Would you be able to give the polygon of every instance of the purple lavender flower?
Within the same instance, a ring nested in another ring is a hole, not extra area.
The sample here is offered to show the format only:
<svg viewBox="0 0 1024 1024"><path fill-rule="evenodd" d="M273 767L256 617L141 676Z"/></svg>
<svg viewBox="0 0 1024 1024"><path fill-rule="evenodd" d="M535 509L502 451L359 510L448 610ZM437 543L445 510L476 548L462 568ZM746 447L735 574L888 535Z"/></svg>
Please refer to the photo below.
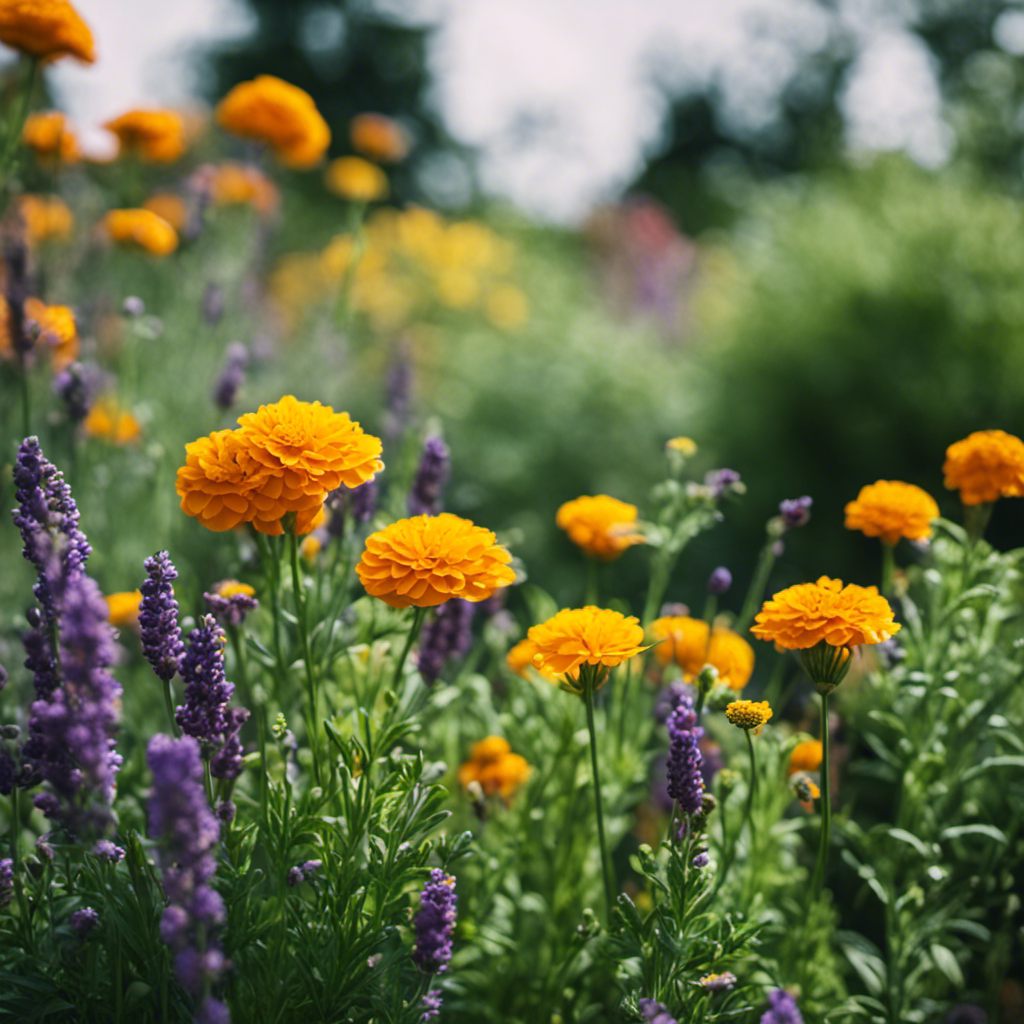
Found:
<svg viewBox="0 0 1024 1024"><path fill-rule="evenodd" d="M51 387L54 393L62 402L71 424L77 424L85 419L98 393L103 389L104 376L97 366L75 362L56 373Z"/></svg>
<svg viewBox="0 0 1024 1024"><path fill-rule="evenodd" d="M80 940L85 939L96 926L99 922L99 914L93 907L84 907L72 913L69 919L69 923L77 935Z"/></svg>
<svg viewBox="0 0 1024 1024"><path fill-rule="evenodd" d="M13 757L4 747L0 747L0 795L8 796L13 790L18 778L18 770Z"/></svg>
<svg viewBox="0 0 1024 1024"><path fill-rule="evenodd" d="M701 870L706 867L707 867L710 862L709 854L707 848L701 848L691 860L692 865L696 870Z"/></svg>
<svg viewBox="0 0 1024 1024"><path fill-rule="evenodd" d="M728 568L720 566L713 570L709 577L707 584L707 590L709 594L719 596L728 591L732 584L732 575Z"/></svg>
<svg viewBox="0 0 1024 1024"><path fill-rule="evenodd" d="M189 915L181 905L172 904L164 910L160 920L159 933L162 941L168 946L175 947L182 945L186 941L190 920Z"/></svg>
<svg viewBox="0 0 1024 1024"><path fill-rule="evenodd" d="M236 805L230 800L222 800L217 801L215 808L215 813L219 821L224 824L230 824L235 818L237 811Z"/></svg>
<svg viewBox="0 0 1024 1024"><path fill-rule="evenodd" d="M677 1024L676 1019L672 1016L664 1005L650 998L640 999L638 1007L647 1024Z"/></svg>
<svg viewBox="0 0 1024 1024"><path fill-rule="evenodd" d="M224 633L211 615L205 615L200 626L190 631L187 649L180 663L180 673L185 683L184 704L176 708L175 719L183 733L199 741L204 757L208 757L223 746L230 727L226 709L235 687L225 679L223 648Z"/></svg>
<svg viewBox="0 0 1024 1024"><path fill-rule="evenodd" d="M769 994L769 1001L770 1007L761 1017L760 1024L803 1024L803 1019L793 998L789 993L781 988Z"/></svg>
<svg viewBox="0 0 1024 1024"><path fill-rule="evenodd" d="M782 519L783 525L787 530L802 527L809 521L812 502L812 498L807 495L793 499L784 499L779 506L779 513Z"/></svg>
<svg viewBox="0 0 1024 1024"><path fill-rule="evenodd" d="M433 618L423 628L419 645L418 668L425 682L431 685L436 682L446 662L460 658L467 653L472 644L472 623L475 611L475 603L456 598L445 602L436 607Z"/></svg>
<svg viewBox="0 0 1024 1024"><path fill-rule="evenodd" d="M0 909L8 905L11 900L14 887L14 883L13 862L11 858L2 858L0 861Z"/></svg>
<svg viewBox="0 0 1024 1024"><path fill-rule="evenodd" d="M667 768L669 797L678 802L681 813L688 815L698 814L703 803L703 779L701 773L702 757L698 747L698 742L704 731L697 723L697 718L691 697L683 696L667 721L670 742Z"/></svg>
<svg viewBox="0 0 1024 1024"><path fill-rule="evenodd" d="M326 500L326 506L332 511L327 526L328 533L332 538L344 537L347 519L349 516L354 524L361 525L369 521L376 510L378 502L379 487L376 476L355 488L340 487L330 493Z"/></svg>
<svg viewBox="0 0 1024 1024"><path fill-rule="evenodd" d="M201 304L203 317L207 324L214 326L223 318L226 304L223 289L214 282L209 282L206 287L203 294Z"/></svg>
<svg viewBox="0 0 1024 1024"><path fill-rule="evenodd" d="M725 468L709 471L705 476L704 483L714 498L718 498L730 490L736 489L741 483L740 474L734 470Z"/></svg>
<svg viewBox="0 0 1024 1024"><path fill-rule="evenodd" d="M428 974L440 973L446 970L452 956L452 937L456 916L456 906L455 879L440 869L433 869L420 897L420 908L414 920L416 940L412 958L421 971Z"/></svg>
<svg viewBox="0 0 1024 1024"><path fill-rule="evenodd" d="M119 863L125 857L125 850L116 845L112 841L105 839L101 839L96 842L93 848L93 855L100 859L113 864Z"/></svg>
<svg viewBox="0 0 1024 1024"><path fill-rule="evenodd" d="M210 760L211 775L216 779L233 780L240 776L243 766L243 751L239 733L242 726L250 718L250 712L244 708L233 708L225 711L225 725L223 746ZM227 820L228 823L233 817L233 812Z"/></svg>
<svg viewBox="0 0 1024 1024"><path fill-rule="evenodd" d="M199 1007L194 1017L194 1024L230 1024L230 1011L224 1003L208 995Z"/></svg>
<svg viewBox="0 0 1024 1024"><path fill-rule="evenodd" d="M253 596L242 593L233 593L229 596L224 596L216 591L221 587L219 583L213 592L205 592L203 596L207 610L221 625L236 628L240 627L248 614L259 606L258 600Z"/></svg>
<svg viewBox="0 0 1024 1024"><path fill-rule="evenodd" d="M8 674L6 670L2 664L0 664L0 692L4 689L9 679Z"/></svg>
<svg viewBox="0 0 1024 1024"><path fill-rule="evenodd" d="M401 435L409 421L412 377L409 363L404 346L400 346L388 372L386 383L385 413L383 431L386 437L393 439Z"/></svg>
<svg viewBox="0 0 1024 1024"><path fill-rule="evenodd" d="M988 1024L988 1015L981 1007L975 1004L961 1004L948 1011L946 1018L946 1024Z"/></svg>
<svg viewBox="0 0 1024 1024"><path fill-rule="evenodd" d="M177 673L185 651L178 619L178 604L174 596L173 581L178 575L167 551L161 551L145 560L147 578L140 587L142 595L139 608L139 625L143 653L160 679L167 683Z"/></svg>
<svg viewBox="0 0 1024 1024"><path fill-rule="evenodd" d="M425 442L419 465L416 472L408 500L408 509L411 516L424 514L436 515L443 510L443 494L450 471L450 454L447 446L440 436L432 436Z"/></svg>
<svg viewBox="0 0 1024 1024"><path fill-rule="evenodd" d="M442 991L435 989L427 991L423 996L420 1004L424 1012L422 1014L420 1018L420 1022L427 1022L439 1016L442 1003Z"/></svg>
<svg viewBox="0 0 1024 1024"><path fill-rule="evenodd" d="M213 927L224 923L226 919L226 909L222 898L218 892L208 886L203 885L197 889L193 898L190 909L190 918L208 927Z"/></svg>
<svg viewBox="0 0 1024 1024"><path fill-rule="evenodd" d="M242 342L234 341L228 347L225 354L225 360L213 392L214 402L221 410L228 410L234 405L239 388L244 384L246 377L246 370L250 361L250 352Z"/></svg>
<svg viewBox="0 0 1024 1024"><path fill-rule="evenodd" d="M322 860L310 860L298 865L294 866L289 870L286 880L288 885L293 887L303 881L312 881L322 868L323 864Z"/></svg>
<svg viewBox="0 0 1024 1024"><path fill-rule="evenodd" d="M140 317L144 315L146 310L145 303L140 297L134 296L128 296L123 300L122 307L122 312L125 317L132 318Z"/></svg>
<svg viewBox="0 0 1024 1024"><path fill-rule="evenodd" d="M735 975L730 972L724 972L708 975L700 979L700 983L706 992L713 993L730 990L735 986L737 979Z"/></svg>

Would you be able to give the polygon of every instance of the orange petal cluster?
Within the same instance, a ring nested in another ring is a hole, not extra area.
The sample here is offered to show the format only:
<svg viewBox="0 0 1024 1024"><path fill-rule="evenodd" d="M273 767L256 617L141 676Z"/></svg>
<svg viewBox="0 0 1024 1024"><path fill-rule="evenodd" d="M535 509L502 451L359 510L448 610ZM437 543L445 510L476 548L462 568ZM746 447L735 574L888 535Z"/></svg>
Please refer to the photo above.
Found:
<svg viewBox="0 0 1024 1024"><path fill-rule="evenodd" d="M61 164L73 163L79 159L79 151L76 137L65 115L58 111L42 111L31 114L26 120L22 132L22 142L32 150L37 159L45 162Z"/></svg>
<svg viewBox="0 0 1024 1024"><path fill-rule="evenodd" d="M350 127L350 139L354 148L359 152L373 160L389 163L400 162L408 154L410 143L408 135L401 125L393 119L378 113L362 113L353 118Z"/></svg>
<svg viewBox="0 0 1024 1024"><path fill-rule="evenodd" d="M131 413L122 409L114 399L109 397L102 397L91 408L83 423L83 429L88 436L109 441L117 445L124 445L137 441L141 435L141 426Z"/></svg>
<svg viewBox="0 0 1024 1024"><path fill-rule="evenodd" d="M184 119L178 112L165 109L134 109L104 124L103 127L117 137L122 155L126 153L138 156L142 161L154 163L170 163L180 158L186 150L186 132Z"/></svg>
<svg viewBox="0 0 1024 1024"><path fill-rule="evenodd" d="M854 584L843 585L841 581L822 576L814 583L797 584L776 594L763 605L750 632L762 640L773 641L784 649L808 649L822 641L834 647L846 647L883 642L900 630L900 624L894 622L892 609L874 586L865 588Z"/></svg>
<svg viewBox="0 0 1024 1024"><path fill-rule="evenodd" d="M787 775L791 776L798 772L813 772L818 770L821 764L823 756L823 747L820 740L806 740L797 744L792 751L788 762Z"/></svg>
<svg viewBox="0 0 1024 1024"><path fill-rule="evenodd" d="M37 244L45 241L66 239L70 236L73 225L73 216L67 204L59 197L24 194L19 199L18 208L25 225L26 235L31 244Z"/></svg>
<svg viewBox="0 0 1024 1024"><path fill-rule="evenodd" d="M588 555L608 561L616 558L632 545L644 542L644 536L633 529L637 518L637 507L606 495L579 497L562 505L556 515L556 524L568 533L570 539Z"/></svg>
<svg viewBox="0 0 1024 1024"><path fill-rule="evenodd" d="M328 166L325 172L325 182L327 189L346 200L365 203L380 199L388 194L388 180L381 168L359 157L348 156L335 159Z"/></svg>
<svg viewBox="0 0 1024 1024"><path fill-rule="evenodd" d="M921 488L905 482L880 480L873 484L862 487L857 498L845 506L845 525L847 529L858 530L870 537L878 537L886 544L895 545L901 537L913 540L920 540L931 536L931 522L939 516L939 509L934 499Z"/></svg>
<svg viewBox="0 0 1024 1024"><path fill-rule="evenodd" d="M356 572L368 593L395 608L436 606L453 597L476 602L487 599L499 588L511 584L516 574L509 566L511 555L497 541L494 533L450 513L434 516L421 515L400 520L369 536Z"/></svg>
<svg viewBox="0 0 1024 1024"><path fill-rule="evenodd" d="M171 192L158 192L149 197L143 204L143 208L152 212L167 222L180 235L185 229L188 216L187 206L183 198Z"/></svg>
<svg viewBox="0 0 1024 1024"><path fill-rule="evenodd" d="M110 238L119 244L140 249L156 256L165 256L176 250L178 243L177 234L171 224L149 209L118 209L109 211L104 218L103 225Z"/></svg>
<svg viewBox="0 0 1024 1024"><path fill-rule="evenodd" d="M255 166L240 163L226 162L213 168L209 182L210 197L213 203L220 206L237 205L250 205L260 213L265 214L275 209L279 201L279 194L275 185Z"/></svg>
<svg viewBox="0 0 1024 1024"><path fill-rule="evenodd" d="M281 535L284 516L295 513L294 530L297 534L309 533L324 521L323 503L328 493L342 486L357 487L383 469L380 440L366 433L348 416L318 402L302 402L291 395L238 418L238 429L217 431L186 445L186 463L178 471L176 486L183 511L213 531L224 531L248 522L264 534Z"/></svg>
<svg viewBox="0 0 1024 1024"><path fill-rule="evenodd" d="M531 768L521 755L513 753L506 739L498 736L490 736L472 746L469 759L459 767L458 781L464 788L477 781L486 796L498 795L507 803L529 777Z"/></svg>
<svg viewBox="0 0 1024 1024"><path fill-rule="evenodd" d="M230 133L266 143L284 165L296 169L308 169L320 162L330 142L330 130L307 92L274 76L262 75L234 86L221 101L216 110L216 121Z"/></svg>
<svg viewBox="0 0 1024 1024"><path fill-rule="evenodd" d="M517 643L506 653L506 665L509 670L520 677L527 678L531 668L547 679L554 682L557 678L557 673L545 667L537 668L533 660L539 652L537 645L530 639L526 638Z"/></svg>
<svg viewBox="0 0 1024 1024"><path fill-rule="evenodd" d="M539 669L549 669L559 676L574 673L584 664L606 667L614 667L648 649L643 645L644 633L636 617L627 617L616 611L591 606L578 609L564 609L545 622L529 628L528 637L538 648L533 663Z"/></svg>
<svg viewBox="0 0 1024 1024"><path fill-rule="evenodd" d="M687 681L692 681L707 663L717 670L720 682L734 690L742 690L753 673L755 658L753 648L736 633L720 626L710 631L707 622L687 616L664 616L650 623L649 634L653 640L662 641L654 649L656 659L663 665L674 662L681 668Z"/></svg>
<svg viewBox="0 0 1024 1024"><path fill-rule="evenodd" d="M0 42L29 55L44 60L54 60L71 55L84 63L93 63L96 58L94 41L90 29L68 0L0 0Z"/></svg>
<svg viewBox="0 0 1024 1024"><path fill-rule="evenodd" d="M57 371L64 368L77 358L79 350L79 340L72 310L66 306L49 306L33 296L25 301L25 312L28 323L38 328L40 344L44 345L50 353L53 369Z"/></svg>
<svg viewBox="0 0 1024 1024"><path fill-rule="evenodd" d="M1024 497L1024 441L1001 430L988 430L974 433L948 447L943 468L945 487L959 490L963 505L976 505L996 501L999 497Z"/></svg>

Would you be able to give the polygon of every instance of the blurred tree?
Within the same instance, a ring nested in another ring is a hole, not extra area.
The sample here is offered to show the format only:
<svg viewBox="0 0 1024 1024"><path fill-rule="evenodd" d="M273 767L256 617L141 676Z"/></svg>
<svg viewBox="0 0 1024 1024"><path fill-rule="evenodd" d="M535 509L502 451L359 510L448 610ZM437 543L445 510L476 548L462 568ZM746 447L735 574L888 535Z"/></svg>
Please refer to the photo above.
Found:
<svg viewBox="0 0 1024 1024"><path fill-rule="evenodd" d="M391 11L386 4L369 0L245 0L256 24L249 36L219 44L202 58L205 93L216 101L233 85L261 74L273 74L307 91L332 129L331 156L353 152L347 132L353 115L374 111L396 118L411 131L415 143L409 158L390 172L393 193L402 200L426 193L434 203L464 205L475 189L467 153L451 140L428 98L429 76L426 51L431 27Z"/></svg>

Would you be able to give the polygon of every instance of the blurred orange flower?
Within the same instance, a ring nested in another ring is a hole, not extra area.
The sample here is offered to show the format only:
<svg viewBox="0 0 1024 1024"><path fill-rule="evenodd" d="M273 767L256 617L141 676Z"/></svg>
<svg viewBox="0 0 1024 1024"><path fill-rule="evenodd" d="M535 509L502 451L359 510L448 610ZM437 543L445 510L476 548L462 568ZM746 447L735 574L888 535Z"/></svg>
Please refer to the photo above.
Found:
<svg viewBox="0 0 1024 1024"><path fill-rule="evenodd" d="M79 151L76 137L65 115L58 111L41 111L29 115L25 122L22 133L22 142L32 150L37 159L43 162L61 164L73 163L79 159Z"/></svg>
<svg viewBox="0 0 1024 1024"><path fill-rule="evenodd" d="M963 505L976 505L996 501L999 497L1024 497L1024 441L1001 430L988 430L974 433L948 447L943 468L945 486L950 489L959 489Z"/></svg>
<svg viewBox="0 0 1024 1024"><path fill-rule="evenodd" d="M800 771L810 772L817 771L821 765L823 754L823 747L820 740L806 740L797 744L792 751L788 762L787 775L792 775Z"/></svg>
<svg viewBox="0 0 1024 1024"><path fill-rule="evenodd" d="M507 804L529 777L531 769L524 757L512 752L506 739L496 736L490 736L474 745L469 758L458 770L458 781L464 788L477 781L486 796L499 795Z"/></svg>
<svg viewBox="0 0 1024 1024"><path fill-rule="evenodd" d="M448 512L435 516L423 515L399 520L382 530L370 535L356 572L368 593L395 608L436 606L454 596L471 601L486 600L496 589L513 583L516 573L508 566L512 556L497 541L494 533Z"/></svg>
<svg viewBox="0 0 1024 1024"><path fill-rule="evenodd" d="M177 248L178 241L177 234L172 225L151 210L145 209L120 209L108 211L104 219L103 224L110 238L121 245L137 248L156 256L166 256Z"/></svg>
<svg viewBox="0 0 1024 1024"><path fill-rule="evenodd" d="M121 154L132 154L147 162L160 163L170 163L180 158L186 150L185 121L179 112L165 109L134 109L104 124L105 128L118 138Z"/></svg>
<svg viewBox="0 0 1024 1024"><path fill-rule="evenodd" d="M539 669L549 668L559 676L577 673L581 665L592 665L608 668L616 666L647 649L643 644L644 633L636 617L627 617L613 610L587 606L579 609L564 609L545 622L529 628L528 637L538 648L533 663Z"/></svg>
<svg viewBox="0 0 1024 1024"><path fill-rule="evenodd" d="M64 201L58 197L23 194L19 200L18 207L25 224L27 238L32 245L51 240L63 240L70 236L73 225L73 218L70 210Z"/></svg>
<svg viewBox="0 0 1024 1024"><path fill-rule="evenodd" d="M350 137L353 147L360 153L373 160L389 163L399 162L405 158L410 148L410 141L407 133L401 125L393 119L378 113L362 113L352 119L350 127Z"/></svg>
<svg viewBox="0 0 1024 1024"><path fill-rule="evenodd" d="M532 669L547 679L553 681L557 680L557 673L545 667L538 668L534 663L534 658L539 652L537 645L531 640L527 638L518 642L506 654L506 666L515 674L526 679L528 675L528 669Z"/></svg>
<svg viewBox="0 0 1024 1024"><path fill-rule="evenodd" d="M57 371L64 368L77 358L79 349L79 340L72 310L66 306L48 306L37 298L31 297L25 301L25 313L30 325L35 325L39 331L39 342L49 351L53 369Z"/></svg>
<svg viewBox="0 0 1024 1024"><path fill-rule="evenodd" d="M873 484L862 487L856 499L845 506L845 525L847 529L858 530L870 537L879 537L885 544L894 545L902 537L912 540L920 540L931 536L931 521L939 516L939 509L934 499L921 488L904 482L880 480Z"/></svg>
<svg viewBox="0 0 1024 1024"><path fill-rule="evenodd" d="M83 429L88 436L109 441L117 445L124 445L137 441L141 435L141 426L131 413L121 409L117 402L109 397L102 397L93 405L83 423Z"/></svg>
<svg viewBox="0 0 1024 1024"><path fill-rule="evenodd" d="M632 545L644 542L644 536L633 529L637 516L637 507L604 494L593 496L583 496L561 505L556 515L556 524L568 533L570 539L588 555L608 561L616 558Z"/></svg>
<svg viewBox="0 0 1024 1024"><path fill-rule="evenodd" d="M108 607L108 621L115 627L138 625L139 608L142 597L140 589L129 592L119 592L104 596Z"/></svg>
<svg viewBox="0 0 1024 1024"><path fill-rule="evenodd" d="M341 197L351 201L365 203L380 199L388 194L388 181L384 172L377 166L359 157L348 156L335 159L328 166L325 172L325 184L330 191Z"/></svg>
<svg viewBox="0 0 1024 1024"><path fill-rule="evenodd" d="M246 164L227 162L214 167L210 182L210 195L213 203L220 206L248 204L262 214L270 213L278 205L279 195L277 188L257 167Z"/></svg>
<svg viewBox="0 0 1024 1024"><path fill-rule="evenodd" d="M85 63L93 63L96 58L94 42L90 29L68 0L0 0L0 42L29 55L46 61L72 56Z"/></svg>
<svg viewBox="0 0 1024 1024"><path fill-rule="evenodd" d="M143 203L143 208L152 212L167 222L180 235L186 226L187 218L187 208L184 199L174 193L162 192L151 196Z"/></svg>
<svg viewBox="0 0 1024 1024"><path fill-rule="evenodd" d="M320 162L330 142L330 130L307 92L274 76L262 75L234 86L221 101L216 110L216 121L230 133L266 143L284 165L296 169L308 169Z"/></svg>

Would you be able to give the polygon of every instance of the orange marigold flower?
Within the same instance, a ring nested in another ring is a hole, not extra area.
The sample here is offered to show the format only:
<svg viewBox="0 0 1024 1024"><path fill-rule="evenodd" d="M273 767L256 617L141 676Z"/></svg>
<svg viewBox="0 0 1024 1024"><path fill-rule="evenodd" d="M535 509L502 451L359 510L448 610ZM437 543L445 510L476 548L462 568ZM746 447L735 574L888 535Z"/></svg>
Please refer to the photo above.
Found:
<svg viewBox="0 0 1024 1024"><path fill-rule="evenodd" d="M22 142L32 150L37 159L49 163L68 164L77 161L80 156L76 137L65 115L58 111L42 111L31 114L26 120L22 132Z"/></svg>
<svg viewBox="0 0 1024 1024"><path fill-rule="evenodd" d="M62 240L70 237L73 225L73 218L70 210L63 200L55 196L50 197L28 194L20 196L18 204L19 211L25 224L27 240L32 244L36 244L51 240Z"/></svg>
<svg viewBox="0 0 1024 1024"><path fill-rule="evenodd" d="M469 758L458 770L458 780L464 788L476 781L486 796L498 794L507 803L528 778L531 770L524 757L512 752L507 740L498 736L490 736L474 745Z"/></svg>
<svg viewBox="0 0 1024 1024"><path fill-rule="evenodd" d="M96 58L94 41L90 29L68 0L0 0L0 42L29 55L44 60L54 60L71 55L84 63L93 63Z"/></svg>
<svg viewBox="0 0 1024 1024"><path fill-rule="evenodd" d="M178 235L185 230L187 219L187 209L185 201L179 196L173 193L164 192L154 194L144 202L143 208L156 214L172 226Z"/></svg>
<svg viewBox="0 0 1024 1024"><path fill-rule="evenodd" d="M177 471L176 488L183 512L198 519L203 526L217 532L228 530L254 518L256 511L250 495L268 477L265 468L253 459L235 430L220 430L186 445L186 463Z"/></svg>
<svg viewBox="0 0 1024 1024"><path fill-rule="evenodd" d="M350 137L353 147L359 152L373 160L390 163L398 162L404 159L408 153L410 146L408 134L398 122L391 118L379 113L362 113L352 119L350 127Z"/></svg>
<svg viewBox="0 0 1024 1024"><path fill-rule="evenodd" d="M88 436L109 441L117 445L125 445L137 441L141 435L141 426L131 412L122 409L112 397L101 397L91 408L83 424L83 429Z"/></svg>
<svg viewBox="0 0 1024 1024"><path fill-rule="evenodd" d="M299 552L304 561L310 564L314 563L322 548L322 542L320 538L311 533L305 536L300 548Z"/></svg>
<svg viewBox="0 0 1024 1024"><path fill-rule="evenodd" d="M772 717L773 713L767 701L756 702L748 700L740 700L728 704L725 711L727 719L739 728L747 730L753 730L753 735L759 735L764 725Z"/></svg>
<svg viewBox="0 0 1024 1024"><path fill-rule="evenodd" d="M180 158L186 150L185 120L178 112L165 109L134 109L106 123L102 126L115 135L119 142L121 154L130 153L147 162L170 163Z"/></svg>
<svg viewBox="0 0 1024 1024"><path fill-rule="evenodd" d="M939 516L939 509L933 498L921 488L905 482L880 480L873 484L862 487L856 499L845 506L845 525L847 529L859 530L869 537L879 537L885 544L894 545L902 537L912 540L920 540L931 536L931 521Z"/></svg>
<svg viewBox="0 0 1024 1024"><path fill-rule="evenodd" d="M749 680L753 672L755 661L754 651L749 643L733 631L723 628L712 629L710 643L706 657L706 662L718 670L719 682L736 691L742 690Z"/></svg>
<svg viewBox="0 0 1024 1024"><path fill-rule="evenodd" d="M805 771L810 772L817 771L821 765L823 754L823 747L820 740L806 740L797 744L792 751L788 762L787 775L791 776L798 772Z"/></svg>
<svg viewBox="0 0 1024 1024"><path fill-rule="evenodd" d="M557 673L545 667L537 668L534 662L534 658L539 652L537 646L532 640L525 638L512 647L506 655L506 666L515 674L526 679L528 675L528 670L532 669L547 679L553 681L557 680Z"/></svg>
<svg viewBox="0 0 1024 1024"><path fill-rule="evenodd" d="M171 224L149 209L119 209L109 211L104 218L104 226L111 239L122 245L134 247L158 256L166 256L177 248L178 241L177 234Z"/></svg>
<svg viewBox="0 0 1024 1024"><path fill-rule="evenodd" d="M385 173L377 166L359 157L349 156L335 159L328 166L325 172L325 184L330 191L341 197L351 201L365 203L380 199L388 194L388 182Z"/></svg>
<svg viewBox="0 0 1024 1024"><path fill-rule="evenodd" d="M129 592L118 592L104 597L108 607L108 621L115 627L138 625L139 608L142 597L140 589Z"/></svg>
<svg viewBox="0 0 1024 1024"><path fill-rule="evenodd" d="M764 603L762 610L756 617L751 633L761 639L775 642L785 649L808 649L822 642L835 647L846 647L883 642L900 630L900 624L894 622L892 609L876 588L849 584L844 587L841 581L822 576L814 583L799 584L783 590Z"/></svg>
<svg viewBox="0 0 1024 1024"><path fill-rule="evenodd" d="M78 358L79 343L73 311L68 306L48 306L37 298L32 297L26 300L24 309L28 321L38 327L40 343L48 347L54 371L62 369Z"/></svg>
<svg viewBox="0 0 1024 1024"><path fill-rule="evenodd" d="M330 142L330 130L307 92L274 76L262 75L255 79L235 85L217 106L216 115L217 122L229 132L267 144L284 165L297 169L307 169L320 162Z"/></svg>
<svg viewBox="0 0 1024 1024"><path fill-rule="evenodd" d="M436 606L453 597L474 601L486 600L499 588L511 584L515 579L509 552L497 543L494 533L450 513L434 516L423 515L400 520L369 536L356 572L368 593L395 608Z"/></svg>
<svg viewBox="0 0 1024 1024"><path fill-rule="evenodd" d="M675 662L686 675L697 675L706 662L705 655L709 645L709 626L705 621L687 616L664 616L651 622L648 632L653 640L660 641L654 648L654 656L662 666Z"/></svg>
<svg viewBox="0 0 1024 1024"><path fill-rule="evenodd" d="M613 610L588 606L578 609L564 609L545 622L529 628L528 639L536 644L538 651L534 658L535 667L552 669L558 676L577 673L581 665L592 665L607 668L616 666L647 649L643 644L644 632L636 617L627 617Z"/></svg>
<svg viewBox="0 0 1024 1024"><path fill-rule="evenodd" d="M277 207L280 196L275 185L255 166L244 164L227 162L214 167L209 184L210 196L213 203L220 206L235 205L250 205L260 213L267 214Z"/></svg>
<svg viewBox="0 0 1024 1024"><path fill-rule="evenodd" d="M1001 430L988 430L974 433L948 447L943 468L945 486L950 489L959 489L963 505L975 505L997 501L998 497L1024 497L1024 441Z"/></svg>
<svg viewBox="0 0 1024 1024"><path fill-rule="evenodd" d="M632 545L644 542L644 537L633 529L638 515L636 506L605 495L579 497L562 505L556 514L556 524L568 533L570 539L588 555L606 560L611 560L621 555L624 550Z"/></svg>

